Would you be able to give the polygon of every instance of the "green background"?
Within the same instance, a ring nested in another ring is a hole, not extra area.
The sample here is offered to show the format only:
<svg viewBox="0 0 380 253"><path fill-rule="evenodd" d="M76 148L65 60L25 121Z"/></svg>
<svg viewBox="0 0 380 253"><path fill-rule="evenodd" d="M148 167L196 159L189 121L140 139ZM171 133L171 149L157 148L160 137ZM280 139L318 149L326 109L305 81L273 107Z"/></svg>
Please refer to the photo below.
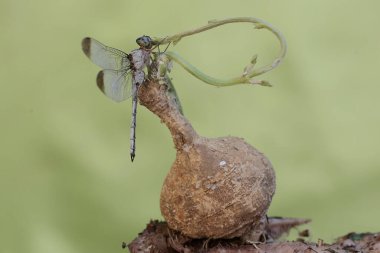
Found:
<svg viewBox="0 0 380 253"><path fill-rule="evenodd" d="M121 252L121 241L131 241L150 219L160 219L159 200L160 188L175 155L169 132L156 116L142 106L138 106L137 154L134 164L129 159L129 129L131 109L130 101L116 104L100 93L95 84L95 77L99 69L82 54L80 42L83 37L91 36L106 44L127 52L136 48L135 39L141 35L165 36L206 24L207 20L239 16L253 16L267 20L283 32L290 47L282 66L262 77L274 84L274 88L241 86L218 89L200 82L175 64L171 75L187 116L199 134L210 137L230 135L243 137L269 157L276 169L278 186L269 214L274 215L311 218L312 239L323 238L328 241L348 232L379 231L380 187L380 113L379 87L380 47L380 2L375 0L359 1L336 0L246 1L189 1L167 0L158 1L124 0L96 1L92 0L30 1L0 0L0 74L1 80L0 105L0 253L25 252L34 253ZM259 53L259 65L269 63L278 50L278 43L269 32L253 30L249 24L232 24L182 40L173 49L197 67L216 77L230 77L241 73L253 54Z"/></svg>

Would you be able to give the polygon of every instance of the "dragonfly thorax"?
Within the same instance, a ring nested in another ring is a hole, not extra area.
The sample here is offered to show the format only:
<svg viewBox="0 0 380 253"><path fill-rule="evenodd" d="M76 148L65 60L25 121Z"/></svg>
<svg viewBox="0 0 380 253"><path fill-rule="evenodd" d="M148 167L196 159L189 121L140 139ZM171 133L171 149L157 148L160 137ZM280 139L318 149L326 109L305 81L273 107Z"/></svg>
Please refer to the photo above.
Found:
<svg viewBox="0 0 380 253"><path fill-rule="evenodd" d="M139 48L146 49L151 49L153 45L153 43L152 39L148 36L144 35L145 36L142 36L136 39L136 43L141 47Z"/></svg>
<svg viewBox="0 0 380 253"><path fill-rule="evenodd" d="M143 70L150 62L150 51L145 50L141 49L135 49L130 52L127 57L130 62L130 68L134 71L139 70Z"/></svg>

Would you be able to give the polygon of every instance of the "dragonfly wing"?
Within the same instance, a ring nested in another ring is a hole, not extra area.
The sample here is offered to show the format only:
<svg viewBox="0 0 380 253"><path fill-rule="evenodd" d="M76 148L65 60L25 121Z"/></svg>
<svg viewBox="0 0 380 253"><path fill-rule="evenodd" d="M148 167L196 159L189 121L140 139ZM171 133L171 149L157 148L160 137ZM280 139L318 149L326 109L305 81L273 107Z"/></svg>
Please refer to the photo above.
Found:
<svg viewBox="0 0 380 253"><path fill-rule="evenodd" d="M97 78L97 84L101 91L108 97L117 102L123 101L127 99L131 96L131 74L129 70L103 70L98 73Z"/></svg>
<svg viewBox="0 0 380 253"><path fill-rule="evenodd" d="M110 47L104 45L98 41L92 38L87 37L82 40L82 50L91 61L97 65L104 69L110 69L117 70L129 68L130 62L127 57L127 54L117 49Z"/></svg>

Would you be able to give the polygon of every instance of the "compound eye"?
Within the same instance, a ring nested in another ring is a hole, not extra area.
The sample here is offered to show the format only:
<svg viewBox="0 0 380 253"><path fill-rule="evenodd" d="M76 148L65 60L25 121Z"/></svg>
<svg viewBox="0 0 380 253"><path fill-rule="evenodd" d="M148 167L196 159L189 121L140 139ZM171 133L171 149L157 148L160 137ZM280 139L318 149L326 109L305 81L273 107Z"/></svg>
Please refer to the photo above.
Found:
<svg viewBox="0 0 380 253"><path fill-rule="evenodd" d="M152 41L150 37L148 36L141 36L143 37L139 37L136 41L136 42L139 46L144 48L148 48L148 49L152 47Z"/></svg>

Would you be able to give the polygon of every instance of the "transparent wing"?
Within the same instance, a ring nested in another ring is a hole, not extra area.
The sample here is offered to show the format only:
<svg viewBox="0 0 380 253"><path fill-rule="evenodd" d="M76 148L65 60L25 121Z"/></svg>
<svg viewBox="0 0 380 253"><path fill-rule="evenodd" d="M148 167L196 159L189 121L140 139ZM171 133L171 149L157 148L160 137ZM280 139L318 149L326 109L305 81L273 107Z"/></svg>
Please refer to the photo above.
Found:
<svg viewBox="0 0 380 253"><path fill-rule="evenodd" d="M129 98L132 93L131 88L132 84L131 79L131 74L129 70L103 70L98 73L97 78L97 84L101 91L108 97L117 102L123 101Z"/></svg>
<svg viewBox="0 0 380 253"><path fill-rule="evenodd" d="M82 40L82 50L91 61L97 65L104 69L108 69L119 70L129 68L130 62L127 57L127 54L117 49L106 46L94 39L87 37Z"/></svg>

